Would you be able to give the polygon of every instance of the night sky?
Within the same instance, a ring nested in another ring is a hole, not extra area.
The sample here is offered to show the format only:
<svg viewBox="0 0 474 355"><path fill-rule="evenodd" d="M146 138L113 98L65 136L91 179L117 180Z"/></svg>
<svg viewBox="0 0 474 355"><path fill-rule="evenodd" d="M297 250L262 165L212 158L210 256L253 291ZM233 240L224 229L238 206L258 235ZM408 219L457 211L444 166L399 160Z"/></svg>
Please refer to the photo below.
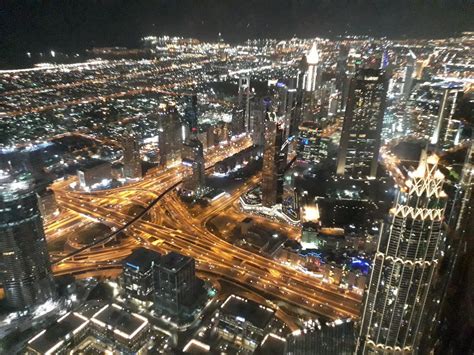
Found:
<svg viewBox="0 0 474 355"><path fill-rule="evenodd" d="M470 0L0 0L0 51L6 56L27 51L37 51L53 49L60 51L76 51L95 46L109 46L114 45L135 46L142 35L155 34L180 35L215 40L218 32L222 32L224 39L233 42L258 37L288 38L294 35L308 37L317 35L331 37L340 34L348 33L395 37L441 37L473 29L474 1Z"/></svg>

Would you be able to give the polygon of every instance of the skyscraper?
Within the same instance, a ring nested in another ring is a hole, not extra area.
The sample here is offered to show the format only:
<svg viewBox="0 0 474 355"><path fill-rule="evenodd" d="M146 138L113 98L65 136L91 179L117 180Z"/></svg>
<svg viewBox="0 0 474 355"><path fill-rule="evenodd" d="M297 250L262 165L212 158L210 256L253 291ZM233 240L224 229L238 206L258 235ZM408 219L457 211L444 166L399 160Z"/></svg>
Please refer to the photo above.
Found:
<svg viewBox="0 0 474 355"><path fill-rule="evenodd" d="M160 116L159 138L160 162L161 165L166 165L181 158L181 151L183 143L183 124L180 119L175 105L171 103L168 103L166 113Z"/></svg>
<svg viewBox="0 0 474 355"><path fill-rule="evenodd" d="M133 179L142 177L142 169L140 153L140 147L138 138L132 130L127 130L124 137L122 145L123 145L123 165L124 177L127 178Z"/></svg>
<svg viewBox="0 0 474 355"><path fill-rule="evenodd" d="M297 152L297 161L306 164L315 164L327 157L328 151L329 139L322 136L322 130L320 125L317 122L305 121L300 124L299 130Z"/></svg>
<svg viewBox="0 0 474 355"><path fill-rule="evenodd" d="M411 90L413 82L413 77L415 69L416 59L417 59L415 54L410 50L409 54L407 58L407 64L405 68L404 82L403 85L402 89L402 93L406 99L408 98L411 92Z"/></svg>
<svg viewBox="0 0 474 355"><path fill-rule="evenodd" d="M250 131L250 95L251 97L250 88L250 77L247 76L243 77L239 77L238 100L238 111L242 113L243 127L246 132Z"/></svg>
<svg viewBox="0 0 474 355"><path fill-rule="evenodd" d="M21 309L36 305L55 296L55 286L51 271L49 257L37 197L30 177L26 174L11 174L5 171L0 171L0 276L3 286L7 303L12 308Z"/></svg>
<svg viewBox="0 0 474 355"><path fill-rule="evenodd" d="M316 89L318 77L319 73L318 74L319 54L316 41L314 42L306 58L308 67L307 72L305 83L305 91L310 92L314 92Z"/></svg>
<svg viewBox="0 0 474 355"><path fill-rule="evenodd" d="M453 117L454 115L458 98L462 93L462 87L449 85L448 86L439 88L442 93L440 99L437 119L433 134L431 138L431 143L436 145L440 149L446 149L455 145L458 133L460 132L460 128L461 122Z"/></svg>
<svg viewBox="0 0 474 355"><path fill-rule="evenodd" d="M354 178L376 177L377 163L380 147L381 133L388 82L385 72L379 69L360 69L355 76L351 79L342 132L338 157L337 170L337 175L348 175Z"/></svg>
<svg viewBox="0 0 474 355"><path fill-rule="evenodd" d="M191 174L186 176L184 180L183 185L184 189L189 191L193 195L199 194L204 187L205 181L205 164L204 159L203 146L197 137L192 137L186 141L183 145L182 152L182 164L191 168Z"/></svg>
<svg viewBox="0 0 474 355"><path fill-rule="evenodd" d="M154 273L156 268L160 263L161 256L158 252L141 247L136 249L122 261L123 268L122 277L123 288L126 295L133 298L139 299L143 301L151 300L154 290Z"/></svg>
<svg viewBox="0 0 474 355"><path fill-rule="evenodd" d="M194 95L186 96L186 101L184 111L184 119L189 128L192 133L197 133L198 127L198 103L197 94L192 94Z"/></svg>
<svg viewBox="0 0 474 355"><path fill-rule="evenodd" d="M275 113L271 112L267 112L265 123L265 132L264 130L265 142L263 158L262 182L261 186L262 192L262 204L266 207L271 207L278 203L282 203L284 170L286 166L287 155L285 129L285 125L283 120L277 117Z"/></svg>
<svg viewBox="0 0 474 355"><path fill-rule="evenodd" d="M161 262L157 267L155 271L155 306L160 310L168 314L177 316L186 311L187 306L192 305L196 298L197 286L198 280L195 275L195 260L189 257L175 252L171 252L166 255L161 257Z"/></svg>
<svg viewBox="0 0 474 355"><path fill-rule="evenodd" d="M390 211L387 222L382 231L373 263L373 267L364 304L359 338L357 344L357 354L384 354L388 352L403 351L404 353L415 354L421 339L420 335L426 324L427 304L434 275L439 261L443 230L443 220L446 203L446 195L443 190L444 176L438 169L438 157L434 155L427 158L423 156L417 169L410 174L405 186L401 187L393 207Z"/></svg>

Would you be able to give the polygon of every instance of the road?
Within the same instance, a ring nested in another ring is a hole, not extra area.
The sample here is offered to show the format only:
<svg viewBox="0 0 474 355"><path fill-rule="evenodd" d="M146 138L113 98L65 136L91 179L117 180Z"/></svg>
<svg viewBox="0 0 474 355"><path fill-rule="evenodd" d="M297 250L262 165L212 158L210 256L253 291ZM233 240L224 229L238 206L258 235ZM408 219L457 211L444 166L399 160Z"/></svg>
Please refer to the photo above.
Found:
<svg viewBox="0 0 474 355"><path fill-rule="evenodd" d="M188 209L168 193L156 207L168 222L167 226L151 221L139 219L125 229L125 233L136 238L142 245L162 253L176 251L195 258L198 270L218 275L221 279L248 287L264 295L268 295L304 309L310 312L320 314L332 319L352 317L357 318L359 314L360 297L349 294L344 294L334 286L321 283L318 279L280 264L268 258L237 247L221 239L206 229L204 225L207 218L223 209L229 201L222 200L212 209L200 216L195 217L190 214ZM179 166L168 170L158 169L141 180L121 188L95 193L85 193L71 190L63 183L53 187L59 206L85 217L106 223L114 228L120 228L134 218L125 212L126 207L130 205L130 198L144 202L150 200L178 182L182 179L183 167ZM217 162L249 146L251 140L245 139L225 147L207 152L206 158L207 166L212 166ZM71 261L65 259L57 268L76 270L77 265L71 266ZM117 260L123 251L110 250L110 260ZM242 192L238 189L235 194Z"/></svg>

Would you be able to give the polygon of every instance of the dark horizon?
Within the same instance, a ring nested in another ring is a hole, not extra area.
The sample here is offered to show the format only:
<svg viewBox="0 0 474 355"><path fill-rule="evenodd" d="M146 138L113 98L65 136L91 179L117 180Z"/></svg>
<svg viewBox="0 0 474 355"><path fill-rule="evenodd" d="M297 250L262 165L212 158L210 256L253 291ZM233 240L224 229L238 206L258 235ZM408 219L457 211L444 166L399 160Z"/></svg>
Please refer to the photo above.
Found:
<svg viewBox="0 0 474 355"><path fill-rule="evenodd" d="M452 36L474 28L470 20L474 17L474 2L467 0L401 0L397 1L385 0L332 1L328 0L251 0L247 1L229 0L220 1L206 0L135 0L44 0L4 0L0 14L0 50L7 57L27 52L54 50L68 52L79 51L96 46L137 46L140 38L147 35L172 35L197 38L204 40L217 40L219 31L227 42L243 41L249 38L272 38L281 39L290 38L294 35L301 37L313 37L317 36L333 38L339 35L349 34L396 38L438 38Z"/></svg>

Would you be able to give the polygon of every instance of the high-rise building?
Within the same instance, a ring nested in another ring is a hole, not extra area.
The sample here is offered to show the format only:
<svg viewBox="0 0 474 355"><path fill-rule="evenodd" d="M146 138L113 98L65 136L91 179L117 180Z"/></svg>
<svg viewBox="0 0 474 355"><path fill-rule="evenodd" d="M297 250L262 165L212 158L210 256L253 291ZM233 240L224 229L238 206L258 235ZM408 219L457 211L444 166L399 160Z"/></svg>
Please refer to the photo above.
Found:
<svg viewBox="0 0 474 355"><path fill-rule="evenodd" d="M377 69L360 69L355 76L351 79L342 132L338 157L337 170L337 175L348 175L354 178L363 178L376 176L381 137L381 132L385 107L385 103L388 86L388 80L384 71Z"/></svg>
<svg viewBox="0 0 474 355"><path fill-rule="evenodd" d="M234 136L244 133L246 129L246 113L244 109L237 107L233 109L232 113L231 130L231 134Z"/></svg>
<svg viewBox="0 0 474 355"><path fill-rule="evenodd" d="M192 133L197 133L198 129L198 103L197 94L192 94L194 95L186 96L186 99L184 111L184 119L189 128Z"/></svg>
<svg viewBox="0 0 474 355"><path fill-rule="evenodd" d="M195 260L189 257L175 252L171 252L161 257L161 261L155 272L155 306L161 311L174 316L182 315L197 298L198 280L195 275Z"/></svg>
<svg viewBox="0 0 474 355"><path fill-rule="evenodd" d="M122 278L123 288L127 296L144 301L151 300L154 292L154 282L153 284L155 270L160 263L161 254L152 250L141 247L141 248L136 249L127 257L122 262L123 267Z"/></svg>
<svg viewBox="0 0 474 355"><path fill-rule="evenodd" d="M338 91L342 92L346 80L347 60L349 52L349 48L348 47L344 45L340 45L337 59L336 68L336 87Z"/></svg>
<svg viewBox="0 0 474 355"><path fill-rule="evenodd" d="M454 87L450 86L440 88L442 93L441 97L435 126L433 134L431 138L431 143L435 145L440 149L447 149L457 144L458 136L460 132L461 122L453 117L455 112L458 99L462 93L462 87Z"/></svg>
<svg viewBox="0 0 474 355"><path fill-rule="evenodd" d="M317 164L327 157L328 151L329 139L322 136L322 130L320 125L316 122L309 121L305 121L300 124L299 130L297 152L297 161L306 164Z"/></svg>
<svg viewBox="0 0 474 355"><path fill-rule="evenodd" d="M33 188L33 184L28 174L17 174L0 171L0 278L2 282L7 304L12 308L21 309L39 304L55 296L55 285L51 271L49 258L37 196Z"/></svg>
<svg viewBox="0 0 474 355"><path fill-rule="evenodd" d="M412 87L413 83L413 78L415 69L416 61L416 55L410 50L409 54L407 58L407 64L405 68L404 83L403 81L402 93L406 99L407 98L408 98L411 92Z"/></svg>
<svg viewBox="0 0 474 355"><path fill-rule="evenodd" d="M127 178L133 179L142 177L142 169L140 153L140 145L138 137L131 130L127 130L124 137L122 145L123 147L123 165L124 177Z"/></svg>
<svg viewBox="0 0 474 355"><path fill-rule="evenodd" d="M182 153L182 161L183 165L191 168L191 174L185 177L183 184L183 188L188 191L193 195L199 195L205 185L205 165L203 147L202 143L197 138L192 136L183 144Z"/></svg>
<svg viewBox="0 0 474 355"><path fill-rule="evenodd" d="M250 98L251 94L250 89L250 77L246 76L244 77L239 77L238 100L238 111L242 113L243 131L250 131Z"/></svg>
<svg viewBox="0 0 474 355"><path fill-rule="evenodd" d="M318 43L314 42L306 58L307 63L308 67L305 82L305 91L309 92L313 92L316 90L319 72L318 71L319 57L319 53L317 48L317 44Z"/></svg>
<svg viewBox="0 0 474 355"><path fill-rule="evenodd" d="M266 207L270 207L282 202L283 193L284 171L286 166L287 154L287 149L285 131L285 125L283 120L277 117L275 113L271 112L267 112L265 123L265 143L263 157L262 184L261 183L262 197L262 205Z"/></svg>
<svg viewBox="0 0 474 355"><path fill-rule="evenodd" d="M359 337L357 343L357 354L382 354L393 353L397 351L409 354L417 353L422 333L427 321L427 303L440 256L440 247L443 237L443 221L447 195L443 192L444 176L438 169L438 156L432 155L427 158L423 156L417 169L410 174L405 186L401 187L394 205L389 214L381 233L365 298Z"/></svg>
<svg viewBox="0 0 474 355"><path fill-rule="evenodd" d="M183 124L180 119L178 113L174 104L168 103L166 113L160 116L159 139L158 143L160 152L160 165L166 165L177 160L181 157L181 151L183 143Z"/></svg>
<svg viewBox="0 0 474 355"><path fill-rule="evenodd" d="M435 354L469 354L474 353L474 341L471 336L474 328L474 310L472 306L474 298L474 253L474 236L472 232L474 228L474 148L472 139L467 148L465 159L459 181L455 186L456 187L452 206L446 214L448 227L446 252L443 262L443 269L441 273L442 296L440 302L433 302L432 308L440 322L433 322L432 329L426 330L435 349Z"/></svg>

